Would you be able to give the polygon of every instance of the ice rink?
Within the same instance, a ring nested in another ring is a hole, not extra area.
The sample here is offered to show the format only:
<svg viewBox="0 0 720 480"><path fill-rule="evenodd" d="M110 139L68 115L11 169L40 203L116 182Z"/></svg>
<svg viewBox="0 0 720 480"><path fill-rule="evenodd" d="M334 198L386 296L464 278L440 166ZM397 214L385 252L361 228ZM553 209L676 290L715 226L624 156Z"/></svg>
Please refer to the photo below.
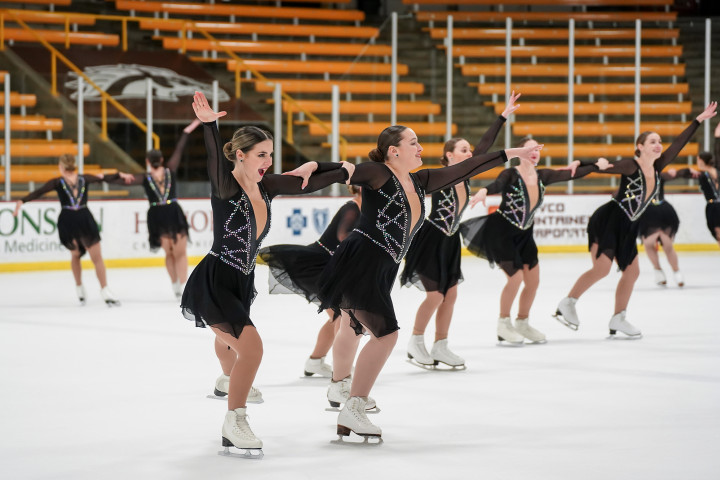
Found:
<svg viewBox="0 0 720 480"><path fill-rule="evenodd" d="M547 334L549 343L518 348L497 346L494 334L503 275L476 258L463 257L464 276L450 334L450 348L467 359L467 370L458 372L424 371L407 363L405 351L417 305L424 296L419 290L396 287L393 293L402 328L398 343L372 393L382 411L370 419L383 429L384 444L377 447L334 445L336 414L325 412L327 379L302 377L303 366L324 318L298 296L267 294L267 267L258 266L253 318L264 341L265 354L256 382L266 402L249 406L250 425L264 443L265 459L258 461L217 456L226 402L207 399L221 370L214 355L212 331L199 329L182 318L164 269L109 269L109 283L124 305L111 309L102 304L93 271L84 271L89 304L78 306L70 271L0 274L2 309L0 316L0 471L3 479L364 479L682 479L713 479L720 470L720 252L679 254L687 286L655 287L646 257L628 312L628 320L643 330L643 340L608 340L608 322L612 314L616 271L588 292L577 304L582 326L574 333L549 316L576 278L590 265L589 254L541 254L541 284L531 317L532 324ZM435 330L432 323L425 337L429 348Z"/></svg>

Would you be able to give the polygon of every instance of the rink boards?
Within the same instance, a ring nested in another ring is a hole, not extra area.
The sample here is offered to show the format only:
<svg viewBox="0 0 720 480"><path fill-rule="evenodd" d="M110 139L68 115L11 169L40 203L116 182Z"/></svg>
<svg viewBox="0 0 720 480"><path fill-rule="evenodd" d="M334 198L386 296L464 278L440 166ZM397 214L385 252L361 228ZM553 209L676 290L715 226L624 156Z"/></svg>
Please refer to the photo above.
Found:
<svg viewBox="0 0 720 480"><path fill-rule="evenodd" d="M13 217L14 203L0 202L0 271L69 268L69 252L59 243L56 222L61 208L56 200L30 202L24 205L18 217ZM146 200L92 200L89 207L101 229L103 255L109 266L140 266L163 265L163 252L149 252L146 219L148 204ZM546 195L544 203L535 214L534 236L541 252L564 251L583 251L587 249L586 226L591 214L599 206L609 200L609 195ZM348 197L283 197L274 200L272 206L272 225L264 245L283 243L308 244L316 240L342 204L348 201ZM701 194L667 194L667 199L675 208L681 221L676 240L678 249L711 250L718 249L707 229L704 215L705 201ZM188 254L192 262L196 262L210 250L212 243L212 214L209 199L181 199L180 203L187 217L190 228L190 240ZM464 218L485 215L499 204L500 197L488 197L488 208L481 205L464 213Z"/></svg>

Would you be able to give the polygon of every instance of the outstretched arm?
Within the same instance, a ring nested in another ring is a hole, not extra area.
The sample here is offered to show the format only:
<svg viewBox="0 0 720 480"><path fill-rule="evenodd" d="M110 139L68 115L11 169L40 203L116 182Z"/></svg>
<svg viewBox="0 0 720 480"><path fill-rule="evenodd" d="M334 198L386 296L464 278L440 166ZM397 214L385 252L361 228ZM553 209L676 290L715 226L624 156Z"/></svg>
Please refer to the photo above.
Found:
<svg viewBox="0 0 720 480"><path fill-rule="evenodd" d="M334 163L330 162L324 163L309 162L301 166L312 171L310 175L306 177L303 170L297 169L294 171L299 171L297 174L288 172L281 175L273 174L265 175L262 181L263 185L268 193L272 197L282 194L289 195L297 195L314 192L335 183L343 183L347 181L349 177L348 170L343 163Z"/></svg>
<svg viewBox="0 0 720 480"><path fill-rule="evenodd" d="M165 166L175 173L178 167L184 150L188 141L190 133L196 129L202 122L196 118L189 125L185 127L172 155L166 163Z"/></svg>
<svg viewBox="0 0 720 480"><path fill-rule="evenodd" d="M602 157L601 157L593 164L582 165L579 161L575 160L570 167L555 169L539 169L538 174L545 185L577 179L581 178L593 172L599 172L607 170L614 170L615 166Z"/></svg>
<svg viewBox="0 0 720 480"><path fill-rule="evenodd" d="M29 193L17 201L24 203L40 198L43 195L55 189L60 181L60 178L53 178L47 182L41 187Z"/></svg>
<svg viewBox="0 0 720 480"><path fill-rule="evenodd" d="M654 163L655 169L660 172L663 169L674 160L682 149L692 137L700 125L700 123L713 117L716 115L717 103L715 102L711 102L702 113L698 115L694 121L682 132Z"/></svg>

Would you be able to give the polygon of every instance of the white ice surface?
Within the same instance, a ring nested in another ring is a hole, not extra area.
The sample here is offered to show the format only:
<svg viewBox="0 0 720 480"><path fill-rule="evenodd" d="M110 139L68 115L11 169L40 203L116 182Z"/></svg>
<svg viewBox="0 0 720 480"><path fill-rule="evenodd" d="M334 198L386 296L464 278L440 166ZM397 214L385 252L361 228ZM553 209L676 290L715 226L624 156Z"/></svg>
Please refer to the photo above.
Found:
<svg viewBox="0 0 720 480"><path fill-rule="evenodd" d="M459 372L424 371L407 363L405 351L416 307L424 295L415 289L396 288L393 295L402 324L398 344L372 392L383 412L370 418L383 429L384 445L373 448L334 445L336 414L326 412L326 380L300 377L323 318L297 296L266 294L267 268L258 266L256 286L260 292L252 313L264 342L265 356L255 383L263 392L265 404L249 406L250 425L264 443L265 459L257 461L220 457L220 430L227 402L206 399L220 370L213 352L213 334L182 319L164 269L110 269L109 283L124 304L111 310L102 304L93 271L83 272L89 298L87 306L77 306L70 271L0 274L0 476L4 479L364 479L720 479L720 253L680 253L687 287L655 288L647 259L642 258L642 272L629 308L628 319L644 331L642 341L608 340L607 322L612 314L616 271L594 287L577 303L582 325L578 332L570 331L550 317L558 301L590 262L587 254L541 256L541 284L531 317L532 323L548 335L548 344L510 348L497 346L494 333L503 275L475 257L462 259L466 281L461 285L449 346L467 360L468 370ZM429 347L434 331L432 322L425 337Z"/></svg>

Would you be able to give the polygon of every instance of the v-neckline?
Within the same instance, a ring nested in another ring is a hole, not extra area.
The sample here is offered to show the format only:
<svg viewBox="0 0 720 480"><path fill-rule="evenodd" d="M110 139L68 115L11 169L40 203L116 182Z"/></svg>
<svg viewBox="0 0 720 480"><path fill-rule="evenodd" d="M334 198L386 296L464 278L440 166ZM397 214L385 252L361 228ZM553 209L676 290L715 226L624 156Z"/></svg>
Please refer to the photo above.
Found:
<svg viewBox="0 0 720 480"><path fill-rule="evenodd" d="M247 192L238 182L239 189L249 205L251 216L251 233L255 243L257 244L265 235L269 227L271 213L268 207L268 202L266 193L261 183L257 184L267 213L265 224L262 231L258 236L258 231L256 215L252 200Z"/></svg>
<svg viewBox="0 0 720 480"><path fill-rule="evenodd" d="M417 221L414 225L410 225L413 217L412 210L407 193L404 188L401 181L390 167L385 165L388 170L397 183L400 191L403 197L404 201L408 206L409 216L408 227L406 232L407 238L411 238L418 227L423 223L424 218L424 201L421 197L420 192L412 174L408 173L408 175L413 185L414 190L418 197L420 209L421 209L420 214Z"/></svg>
<svg viewBox="0 0 720 480"><path fill-rule="evenodd" d="M537 207L541 201L541 181L539 175L537 175L537 169L536 172L538 193L537 198L535 205L531 205L530 200L530 194L527 181L523 178L522 174L518 168L514 167L517 173L522 186L528 207L528 215L532 213Z"/></svg>

